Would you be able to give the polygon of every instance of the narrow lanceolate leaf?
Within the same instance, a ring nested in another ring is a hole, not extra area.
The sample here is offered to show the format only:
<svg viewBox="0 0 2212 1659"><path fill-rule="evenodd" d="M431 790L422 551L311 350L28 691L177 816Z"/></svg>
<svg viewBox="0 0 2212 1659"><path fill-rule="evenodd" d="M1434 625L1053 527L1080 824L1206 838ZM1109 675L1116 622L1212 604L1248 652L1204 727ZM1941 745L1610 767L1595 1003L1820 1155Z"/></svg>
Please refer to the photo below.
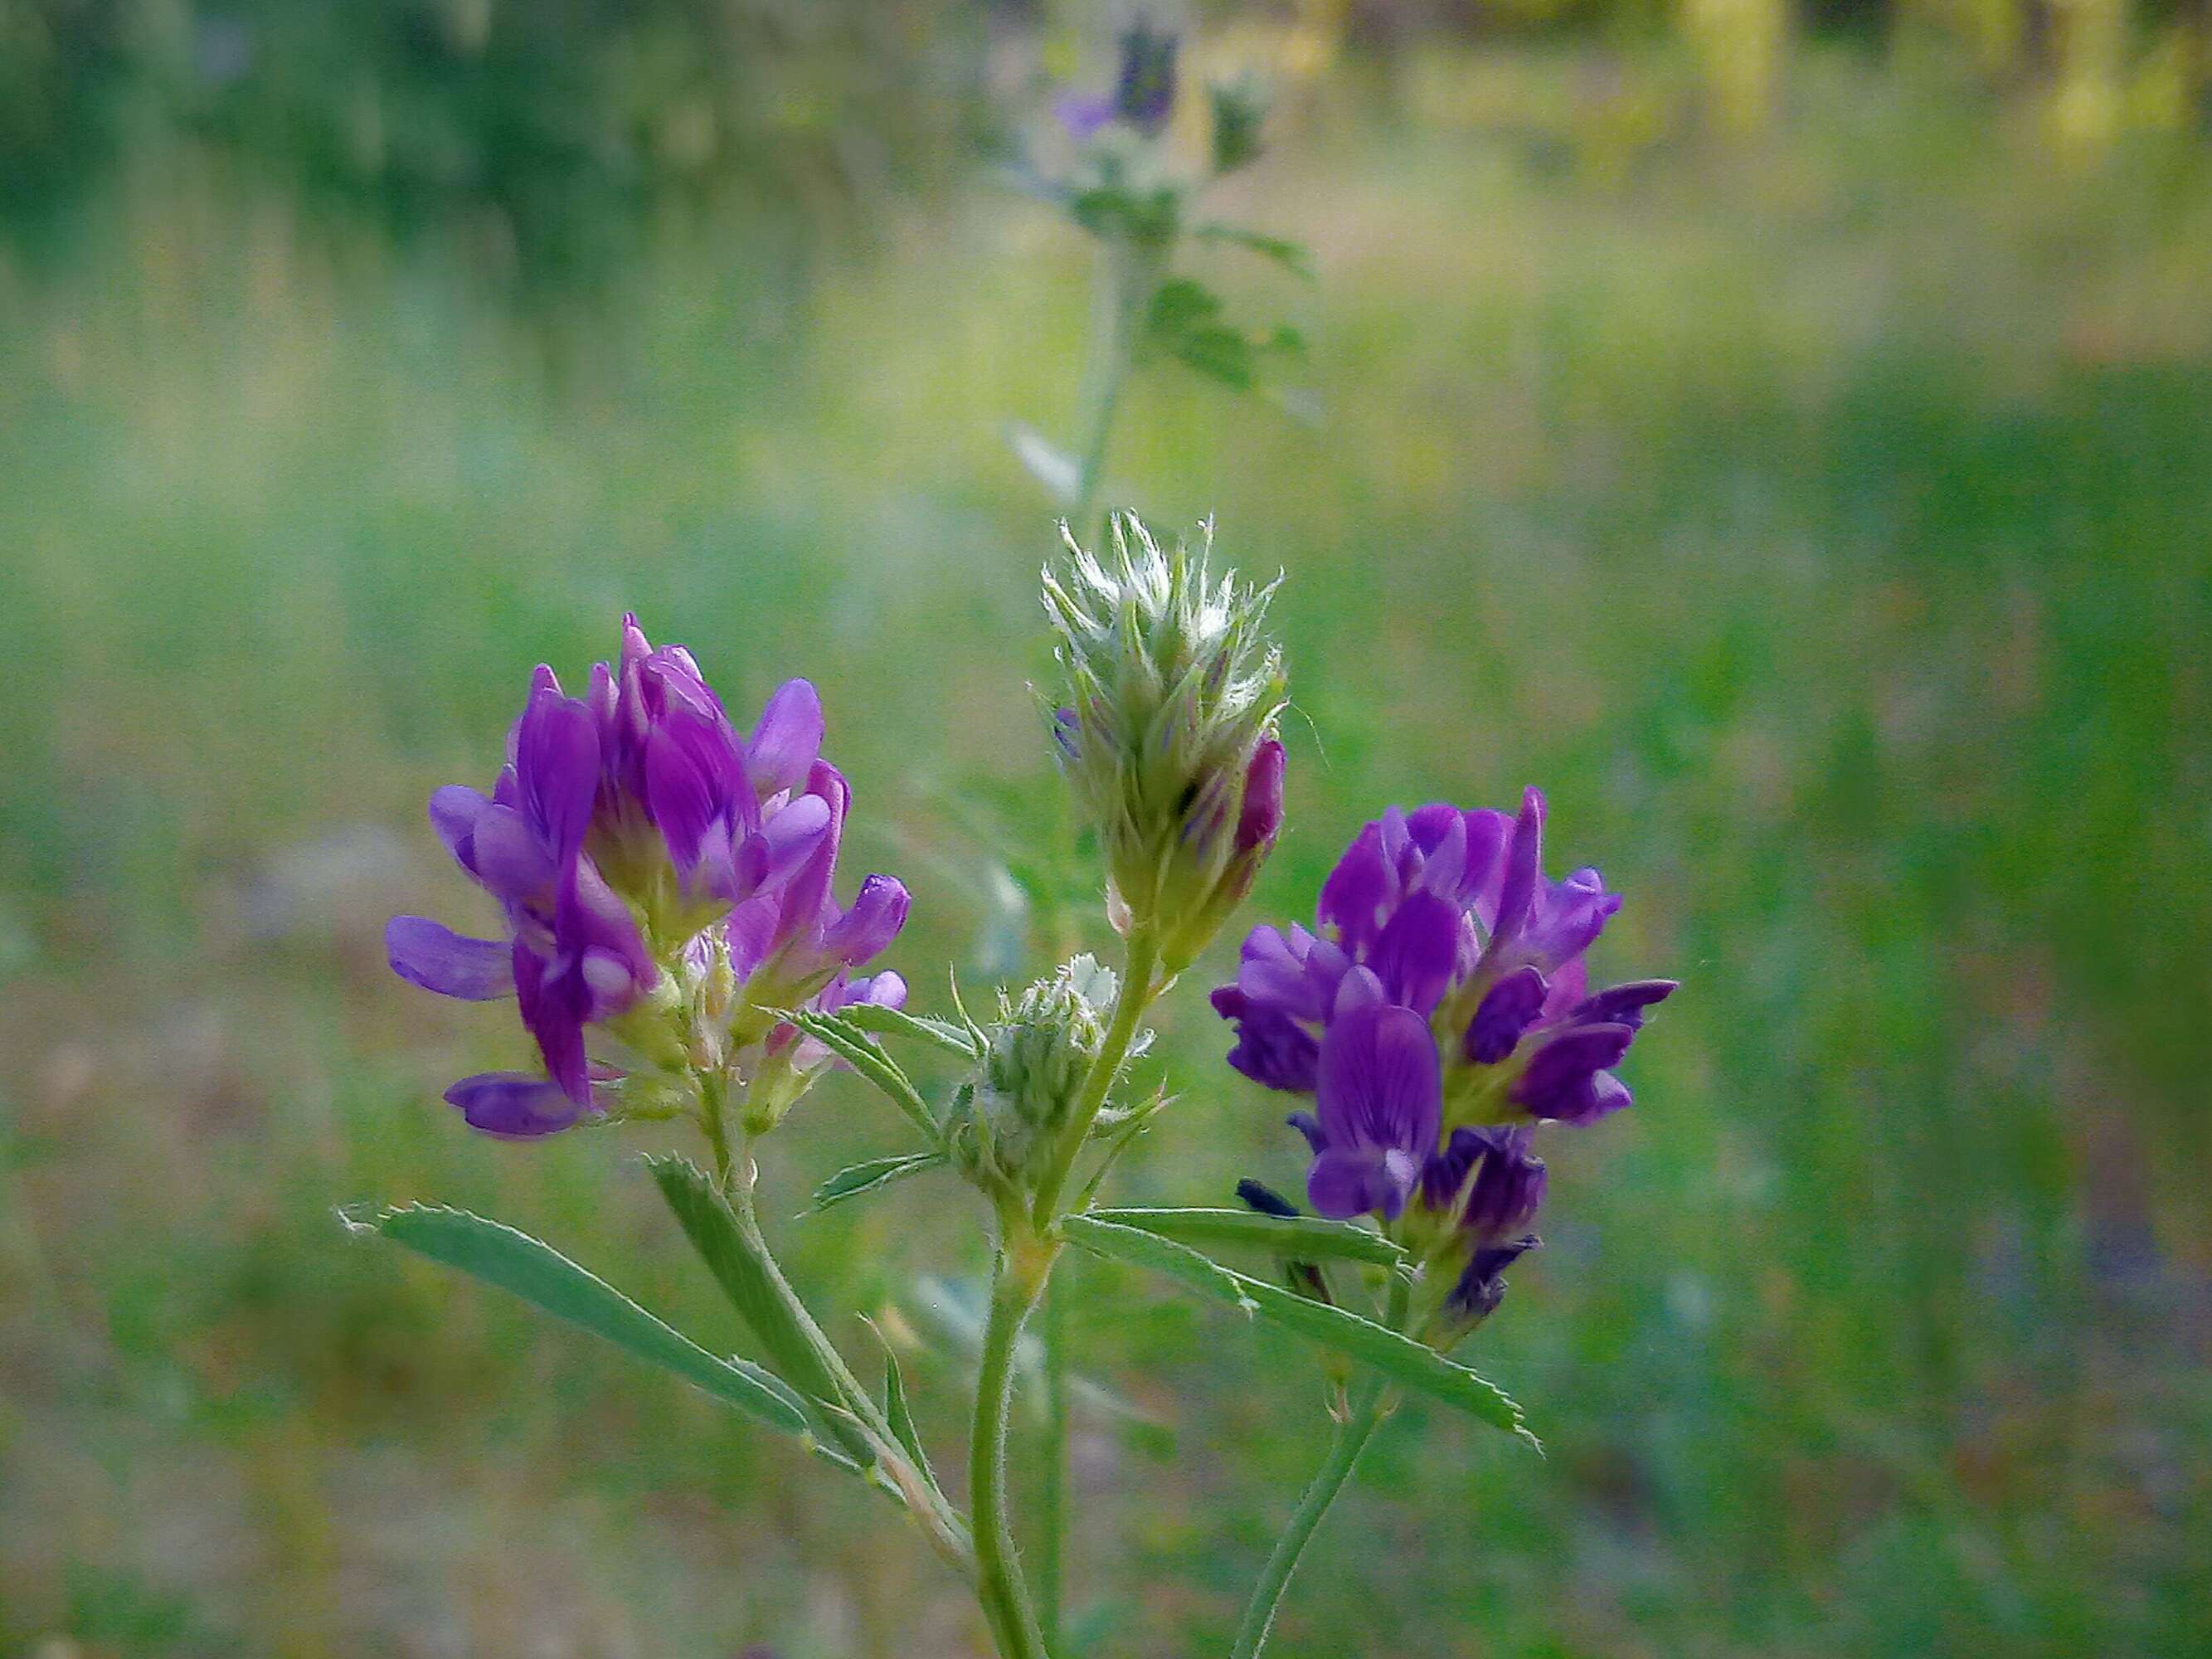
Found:
<svg viewBox="0 0 2212 1659"><path fill-rule="evenodd" d="M1158 1234L1099 1219L1094 1215L1079 1214L1064 1217L1060 1224L1067 1239L1097 1255L1149 1267L1178 1279L1205 1295L1235 1306L1248 1316L1258 1314L1261 1305L1247 1293L1247 1285L1255 1284L1198 1252Z"/></svg>
<svg viewBox="0 0 2212 1659"><path fill-rule="evenodd" d="M823 1407L824 1420L846 1450L865 1465L875 1461L876 1449L852 1416L860 1405L839 1373L842 1366L811 1336L793 1292L765 1251L756 1231L749 1231L702 1171L681 1157L647 1158L647 1166L690 1241L779 1371L805 1397Z"/></svg>
<svg viewBox="0 0 2212 1659"><path fill-rule="evenodd" d="M1088 1215L1070 1215L1060 1224L1069 1241L1100 1256L1154 1268L1206 1296L1257 1315L1368 1366L1401 1384L1458 1407L1541 1449L1517 1405L1509 1395L1466 1367L1369 1319L1236 1273L1172 1239Z"/></svg>
<svg viewBox="0 0 2212 1659"><path fill-rule="evenodd" d="M810 1418L798 1395L776 1376L742 1359L722 1359L707 1351L551 1247L513 1228L466 1212L437 1206L388 1209L367 1220L345 1219L351 1231L382 1237L428 1258L510 1292L549 1314L591 1332L640 1358L673 1372L713 1396L780 1430L805 1437L810 1433Z"/></svg>
<svg viewBox="0 0 2212 1659"><path fill-rule="evenodd" d="M925 1016L917 1016L878 1004L854 1004L841 1012L841 1017L860 1030L872 1035L904 1036L932 1043L956 1056L972 1060L979 1051L968 1030L951 1022Z"/></svg>
<svg viewBox="0 0 2212 1659"><path fill-rule="evenodd" d="M832 1016L805 1010L781 1011L777 1016L831 1050L885 1095L933 1147L940 1144L941 1131L925 1102L901 1068L867 1033L842 1016Z"/></svg>
<svg viewBox="0 0 2212 1659"><path fill-rule="evenodd" d="M1395 1268L1406 1263L1406 1254L1398 1245L1356 1224L1314 1217L1277 1217L1249 1211L1213 1208L1106 1208L1089 1212L1092 1218L1158 1235L1187 1244L1221 1248L1245 1246L1303 1261L1345 1260Z"/></svg>
<svg viewBox="0 0 2212 1659"><path fill-rule="evenodd" d="M848 1200L875 1191L912 1175L945 1164L948 1157L944 1152L933 1151L881 1158L848 1166L828 1178L812 1192L811 1209L817 1213Z"/></svg>
<svg viewBox="0 0 2212 1659"><path fill-rule="evenodd" d="M894 1437L931 1484L937 1484L914 1420L896 1354L880 1328L871 1319L866 1322L884 1348L885 1371L884 1388L884 1409Z"/></svg>

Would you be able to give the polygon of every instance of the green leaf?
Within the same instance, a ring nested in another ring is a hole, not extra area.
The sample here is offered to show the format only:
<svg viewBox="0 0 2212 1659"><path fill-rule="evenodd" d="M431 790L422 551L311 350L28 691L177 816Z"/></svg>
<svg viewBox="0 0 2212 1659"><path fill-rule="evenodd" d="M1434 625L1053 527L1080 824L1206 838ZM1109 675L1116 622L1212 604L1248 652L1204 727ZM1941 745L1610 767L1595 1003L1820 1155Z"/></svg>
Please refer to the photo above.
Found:
<svg viewBox="0 0 2212 1659"><path fill-rule="evenodd" d="M1144 322L1144 332L1148 343L1163 349L1174 349L1180 340L1193 329L1217 321L1224 308L1222 299L1203 283L1185 276L1164 280L1154 292Z"/></svg>
<svg viewBox="0 0 2212 1659"><path fill-rule="evenodd" d="M1188 1244L1220 1247L1245 1246L1299 1260L1349 1260L1395 1269L1406 1264L1406 1253L1401 1247L1356 1223L1312 1217L1279 1217L1243 1210L1219 1208L1109 1208L1089 1212L1092 1218L1155 1234Z"/></svg>
<svg viewBox="0 0 2212 1659"><path fill-rule="evenodd" d="M1007 443L1023 465L1045 489L1053 500L1063 507L1073 507L1080 495L1082 465L1078 459L1054 445L1034 428L1020 422L1009 421L1004 428Z"/></svg>
<svg viewBox="0 0 2212 1659"><path fill-rule="evenodd" d="M909 1014L902 1010L871 1003L855 1003L840 1012L848 1023L871 1035L902 1036L933 1043L953 1055L973 1060L979 1051L966 1028L945 1020Z"/></svg>
<svg viewBox="0 0 2212 1659"><path fill-rule="evenodd" d="M776 1016L830 1049L890 1098L933 1148L941 1144L941 1133L932 1112L906 1074L867 1033L841 1015L831 1016L808 1010L777 1011Z"/></svg>
<svg viewBox="0 0 2212 1659"><path fill-rule="evenodd" d="M687 1237L769 1358L799 1393L824 1407L824 1420L848 1452L865 1467L876 1462L877 1449L854 1415L866 1397L855 1398L841 1361L810 1333L803 1309L754 1231L747 1229L704 1173L684 1158L648 1156L647 1166Z"/></svg>
<svg viewBox="0 0 2212 1659"><path fill-rule="evenodd" d="M872 1319L866 1322L884 1348L885 1372L884 1388L884 1412L894 1437L912 1460L916 1469L935 1487L936 1481L914 1420L895 1352L887 1339Z"/></svg>
<svg viewBox="0 0 2212 1659"><path fill-rule="evenodd" d="M1192 234L1200 239L1230 243L1279 264L1303 279L1312 280L1314 274L1310 250L1295 241L1224 222L1209 221L1194 228Z"/></svg>
<svg viewBox="0 0 2212 1659"><path fill-rule="evenodd" d="M851 1165L828 1178L812 1192L811 1210L817 1213L848 1200L877 1190L911 1175L944 1165L948 1159L945 1152L932 1151L881 1158Z"/></svg>
<svg viewBox="0 0 2212 1659"><path fill-rule="evenodd" d="M1242 1275L1169 1238L1089 1215L1070 1215L1059 1224L1069 1241L1100 1256L1153 1268L1206 1296L1263 1316L1304 1338L1367 1365L1397 1382L1462 1409L1541 1449L1516 1403L1507 1395L1469 1369L1382 1325L1343 1310Z"/></svg>
<svg viewBox="0 0 2212 1659"><path fill-rule="evenodd" d="M811 1438L811 1419L799 1397L777 1376L744 1360L717 1358L551 1247L513 1228L467 1212L441 1206L412 1206L383 1211L370 1220L344 1219L350 1230L372 1233L504 1290L560 1319L592 1333L635 1356L675 1373L710 1395L781 1431Z"/></svg>

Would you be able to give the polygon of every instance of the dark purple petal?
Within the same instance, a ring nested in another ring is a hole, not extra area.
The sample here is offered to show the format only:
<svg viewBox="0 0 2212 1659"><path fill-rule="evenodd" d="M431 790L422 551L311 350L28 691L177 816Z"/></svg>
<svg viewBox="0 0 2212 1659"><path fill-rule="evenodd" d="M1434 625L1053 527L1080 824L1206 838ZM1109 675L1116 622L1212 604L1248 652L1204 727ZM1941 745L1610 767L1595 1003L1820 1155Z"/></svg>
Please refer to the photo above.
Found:
<svg viewBox="0 0 2212 1659"><path fill-rule="evenodd" d="M1302 1110L1287 1115L1285 1121L1287 1125L1297 1130L1305 1138L1311 1151L1317 1155L1328 1149L1327 1139L1317 1120L1312 1113Z"/></svg>
<svg viewBox="0 0 2212 1659"><path fill-rule="evenodd" d="M1618 1023L1640 1028L1648 1010L1670 995L1679 986L1679 982L1663 978L1628 982L1611 987L1583 1000L1568 1012L1565 1021L1571 1024Z"/></svg>
<svg viewBox="0 0 2212 1659"><path fill-rule="evenodd" d="M1448 1304L1461 1318L1479 1321L1495 1310L1504 1295L1503 1273L1522 1256L1540 1245L1540 1241L1533 1236L1477 1248L1448 1299Z"/></svg>
<svg viewBox="0 0 2212 1659"><path fill-rule="evenodd" d="M1080 724L1075 710L1069 707L1060 707L1054 711L1052 720L1052 734L1055 746L1063 760L1071 763L1078 758Z"/></svg>
<svg viewBox="0 0 2212 1659"><path fill-rule="evenodd" d="M1261 741L1247 769L1243 800L1234 843L1237 851L1242 854L1273 844L1284 817L1284 788L1286 755L1281 742L1270 736Z"/></svg>
<svg viewBox="0 0 2212 1659"><path fill-rule="evenodd" d="M1281 1218L1295 1218L1302 1213L1295 1205L1258 1181L1248 1178L1238 1181L1236 1190L1237 1197L1250 1209L1258 1213Z"/></svg>
<svg viewBox="0 0 2212 1659"><path fill-rule="evenodd" d="M492 1000L515 994L511 949L506 941L465 937L428 918L400 915L386 923L386 938L389 963L399 977L436 994L461 1000Z"/></svg>
<svg viewBox="0 0 2212 1659"><path fill-rule="evenodd" d="M1262 1086L1292 1092L1311 1092L1316 1082L1319 1053L1319 1042L1302 1027L1272 1006L1255 1001L1237 986L1223 986L1212 992L1211 1000L1217 1012L1237 1024L1237 1042L1226 1058L1232 1067Z"/></svg>
<svg viewBox="0 0 2212 1659"><path fill-rule="evenodd" d="M1626 1085L1610 1072L1597 1072L1553 1094L1537 1115L1576 1127L1586 1125L1632 1104L1632 1097Z"/></svg>
<svg viewBox="0 0 2212 1659"><path fill-rule="evenodd" d="M1480 1155L1462 1224L1477 1237L1491 1242L1524 1231L1533 1220L1545 1197L1548 1177L1545 1164L1530 1152L1530 1136L1526 1130L1506 1128L1472 1131L1483 1139Z"/></svg>
<svg viewBox="0 0 2212 1659"><path fill-rule="evenodd" d="M769 698L747 746L745 764L754 788L763 797L800 786L817 760L826 727L820 697L809 681L795 678L779 687Z"/></svg>
<svg viewBox="0 0 2212 1659"><path fill-rule="evenodd" d="M1392 1146L1333 1146L1317 1156L1308 1176L1308 1198L1319 1215L1333 1219L1345 1219L1363 1214L1379 1213L1387 1219L1398 1216L1419 1176L1415 1155Z"/></svg>
<svg viewBox="0 0 2212 1659"><path fill-rule="evenodd" d="M1497 1064L1512 1053L1525 1031L1541 1012L1549 987L1543 975L1533 966L1523 967L1504 975L1486 993L1464 1036L1465 1058L1475 1064Z"/></svg>
<svg viewBox="0 0 2212 1659"><path fill-rule="evenodd" d="M687 881L699 862L702 841L727 802L699 749L662 725L647 732L642 750L642 778L648 815L665 837L671 858Z"/></svg>
<svg viewBox="0 0 2212 1659"><path fill-rule="evenodd" d="M572 1127L592 1109L549 1080L516 1073L491 1073L457 1080L445 1093L445 1100L459 1109L471 1127L493 1136L509 1139L537 1139Z"/></svg>
<svg viewBox="0 0 2212 1659"><path fill-rule="evenodd" d="M1454 905L1431 891L1415 891L1401 903L1377 939L1366 964L1382 982L1387 997L1425 1016L1432 1012L1449 985L1459 950L1461 913Z"/></svg>
<svg viewBox="0 0 2212 1659"><path fill-rule="evenodd" d="M1575 1121L1588 1121L1578 1114L1581 1096L1595 1074L1619 1062L1634 1036L1634 1028L1621 1023L1569 1027L1538 1048L1511 1091L1513 1099L1538 1117L1564 1117Z"/></svg>
<svg viewBox="0 0 2212 1659"><path fill-rule="evenodd" d="M1316 1087L1317 1117L1331 1148L1375 1148L1403 1152L1410 1161L1403 1176L1409 1184L1436 1146L1441 1106L1441 1082L1436 1048L1426 1020L1407 1008L1380 1002L1363 1002L1334 1018L1322 1043Z"/></svg>

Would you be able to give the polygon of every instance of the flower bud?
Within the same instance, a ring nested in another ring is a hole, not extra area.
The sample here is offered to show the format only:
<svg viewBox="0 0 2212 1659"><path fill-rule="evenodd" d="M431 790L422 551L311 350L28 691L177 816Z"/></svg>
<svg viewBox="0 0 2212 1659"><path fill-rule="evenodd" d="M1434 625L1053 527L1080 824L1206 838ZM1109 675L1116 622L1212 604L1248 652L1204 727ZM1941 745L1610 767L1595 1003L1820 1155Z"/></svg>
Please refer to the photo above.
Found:
<svg viewBox="0 0 2212 1659"><path fill-rule="evenodd" d="M1068 703L1054 715L1055 744L1079 804L1097 830L1108 871L1109 912L1121 932L1150 932L1170 973L1188 965L1248 890L1280 825L1284 757L1273 729L1285 697L1279 653L1262 627L1272 590L1209 577L1210 523L1195 556L1184 545L1164 553L1133 514L1113 519L1114 552L1103 563L1069 540L1069 562L1044 574L1044 600L1068 679Z"/></svg>
<svg viewBox="0 0 2212 1659"><path fill-rule="evenodd" d="M1109 1013L1118 988L1116 976L1086 953L1072 959L1049 978L1033 982L1015 1002L1000 996L1000 1013L977 1073L962 1094L951 1134L955 1161L975 1184L997 1195L1023 1193L1075 1107L1105 1036Z"/></svg>

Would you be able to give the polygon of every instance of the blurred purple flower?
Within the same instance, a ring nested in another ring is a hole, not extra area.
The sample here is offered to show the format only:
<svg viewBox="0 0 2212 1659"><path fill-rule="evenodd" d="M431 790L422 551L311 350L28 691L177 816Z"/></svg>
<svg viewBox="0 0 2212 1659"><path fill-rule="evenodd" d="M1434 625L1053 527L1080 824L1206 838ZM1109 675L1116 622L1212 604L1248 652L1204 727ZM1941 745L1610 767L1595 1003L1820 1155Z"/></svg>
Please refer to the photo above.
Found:
<svg viewBox="0 0 2212 1659"><path fill-rule="evenodd" d="M1066 132L1079 143L1087 143L1108 126L1119 120L1148 137L1156 136L1165 125L1173 111L1177 91L1178 37L1171 31L1156 29L1148 19L1139 18L1120 35L1115 81L1109 94L1067 93L1054 101L1054 114Z"/></svg>

